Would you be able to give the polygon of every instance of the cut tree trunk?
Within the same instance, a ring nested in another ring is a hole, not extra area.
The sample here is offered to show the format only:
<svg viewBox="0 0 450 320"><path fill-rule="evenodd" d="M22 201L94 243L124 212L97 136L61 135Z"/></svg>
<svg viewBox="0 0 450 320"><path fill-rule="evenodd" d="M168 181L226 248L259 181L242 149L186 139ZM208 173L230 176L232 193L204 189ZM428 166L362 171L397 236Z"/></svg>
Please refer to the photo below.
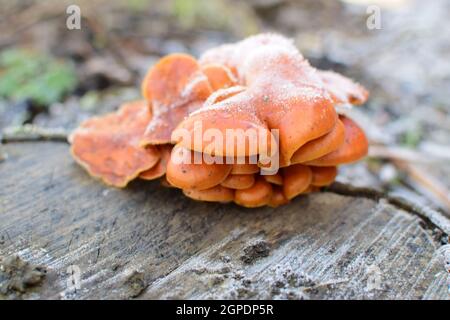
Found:
<svg viewBox="0 0 450 320"><path fill-rule="evenodd" d="M339 184L328 191L300 197L288 205L277 208L245 209L232 204L227 205L196 202L186 198L177 190L164 188L157 182L136 181L124 190L110 188L90 177L72 160L66 144L54 142L34 142L30 143L12 143L1 146L6 157L0 161L0 298L113 299L126 298L186 298L319 299L364 299L369 298L392 299L449 299L444 257L448 247L449 221L436 212L423 211L375 192L348 188Z"/></svg>

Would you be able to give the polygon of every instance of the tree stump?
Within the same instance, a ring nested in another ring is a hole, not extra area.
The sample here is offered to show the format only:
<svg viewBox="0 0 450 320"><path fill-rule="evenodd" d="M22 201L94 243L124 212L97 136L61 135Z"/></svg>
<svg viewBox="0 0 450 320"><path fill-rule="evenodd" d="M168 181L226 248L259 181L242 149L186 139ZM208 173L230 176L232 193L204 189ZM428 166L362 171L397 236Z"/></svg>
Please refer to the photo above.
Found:
<svg viewBox="0 0 450 320"><path fill-rule="evenodd" d="M159 299L176 298L199 299L342 299L449 299L449 295L444 255L448 249L449 220L437 213L424 214L385 197L355 190L345 195L345 189L340 188L297 198L288 205L277 208L244 209L233 204L217 204L196 202L185 197L177 190L164 188L157 182L136 181L124 189L109 188L88 176L72 159L66 143L50 142L24 142L3 145L4 160L0 160L0 298L81 299Z"/></svg>

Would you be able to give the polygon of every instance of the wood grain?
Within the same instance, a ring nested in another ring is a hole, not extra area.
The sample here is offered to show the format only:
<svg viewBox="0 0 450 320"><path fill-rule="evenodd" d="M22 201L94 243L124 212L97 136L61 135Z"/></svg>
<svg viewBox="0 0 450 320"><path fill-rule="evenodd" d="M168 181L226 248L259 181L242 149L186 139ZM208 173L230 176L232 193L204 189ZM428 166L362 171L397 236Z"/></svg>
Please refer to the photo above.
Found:
<svg viewBox="0 0 450 320"><path fill-rule="evenodd" d="M90 177L72 161L65 143L38 142L8 144L2 147L8 158L0 163L0 262L15 255L32 265L43 267L48 271L42 282L19 293L11 289L0 294L4 298L80 299L175 298L203 298L350 299L378 298L383 299L448 299L447 276L442 255L449 247L444 244L447 236L445 228L423 220L420 216L398 208L383 199L375 200L358 196L346 196L326 192L298 198L289 205L278 208L246 209L237 206L195 202L184 197L179 191L160 187L158 182L135 182L123 190L108 188ZM81 271L81 288L76 289L66 283L75 277L67 270L73 264ZM0 276L0 283L8 280L8 276Z"/></svg>

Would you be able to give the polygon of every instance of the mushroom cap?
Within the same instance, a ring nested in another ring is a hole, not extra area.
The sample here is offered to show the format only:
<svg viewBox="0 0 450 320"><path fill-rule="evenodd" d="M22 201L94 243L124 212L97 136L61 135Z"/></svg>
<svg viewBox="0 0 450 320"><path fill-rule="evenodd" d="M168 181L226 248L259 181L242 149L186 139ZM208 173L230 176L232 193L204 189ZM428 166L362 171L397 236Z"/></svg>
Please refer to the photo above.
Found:
<svg viewBox="0 0 450 320"><path fill-rule="evenodd" d="M195 200L213 202L222 202L224 203L233 201L234 197L234 190L219 185L208 189L203 190L193 189L184 189L183 192L186 196Z"/></svg>
<svg viewBox="0 0 450 320"><path fill-rule="evenodd" d="M255 179L253 174L243 174L235 175L231 174L220 184L223 186L232 189L247 189L251 187L254 183Z"/></svg>
<svg viewBox="0 0 450 320"><path fill-rule="evenodd" d="M238 72L239 82L245 85L246 89L223 100L209 104L190 114L179 126L191 133L189 141L185 142L183 138L175 141L180 143L187 148L200 152L207 152L193 145L194 123L201 123L204 129L214 128L220 131L224 140L227 129L242 130L252 129L256 131L261 129L258 139L266 140L274 147L274 138L270 133L270 129L279 129L280 165L288 165L292 155L296 150L309 141L324 135L331 131L335 125L337 117L332 101L321 79L289 40L281 36L267 35L262 35L249 38L234 45L222 46L205 54L200 59L201 64L210 63L217 59L216 63L220 63ZM230 141L223 141L221 146L235 146L229 150L220 150L213 154L225 156L235 156L238 149L238 156L247 156L255 154L255 150L247 147L247 142L255 143L256 138L245 140L245 144L238 140ZM258 148L256 154L267 153L268 148ZM205 140L202 145L208 144Z"/></svg>
<svg viewBox="0 0 450 320"><path fill-rule="evenodd" d="M161 145L157 146L158 149L160 153L160 159L155 166L154 166L148 170L144 171L140 173L139 178L145 180L153 180L162 177L164 174L165 176L167 163L169 161L171 152L173 146L169 144L165 145Z"/></svg>
<svg viewBox="0 0 450 320"><path fill-rule="evenodd" d="M264 179L268 182L277 185L283 185L283 178L281 174L277 173L273 175L263 175Z"/></svg>
<svg viewBox="0 0 450 320"><path fill-rule="evenodd" d="M319 158L331 152L336 150L344 143L345 135L345 128L342 122L338 119L333 129L327 134L323 136L308 142L297 150L293 155L290 161L293 164L302 163Z"/></svg>
<svg viewBox="0 0 450 320"><path fill-rule="evenodd" d="M345 142L336 150L319 158L306 162L305 164L313 166L336 166L341 164L354 162L366 156L368 151L368 141L363 131L354 121L349 118L344 116L340 116L340 119L344 125L345 129Z"/></svg>
<svg viewBox="0 0 450 320"><path fill-rule="evenodd" d="M231 174L235 175L242 174L255 174L260 172L260 169L257 164L244 163L244 164L235 163L232 165L232 169Z"/></svg>
<svg viewBox="0 0 450 320"><path fill-rule="evenodd" d="M201 69L207 78L212 89L212 91L216 91L220 89L231 87L237 84L237 80L232 73L230 69L223 65L210 63L212 64L208 64L202 65Z"/></svg>
<svg viewBox="0 0 450 320"><path fill-rule="evenodd" d="M215 163L209 164L204 161L203 155L198 153L197 155L192 151L177 145L172 150L170 159L167 164L166 177L170 184L181 189L190 189L203 190L211 188L219 184L224 181L231 171L233 165Z"/></svg>
<svg viewBox="0 0 450 320"><path fill-rule="evenodd" d="M325 88L329 93L335 103L340 104L347 104L347 103L355 105L363 104L367 100L369 93L364 87L348 78L341 75L332 71L322 71L318 71L318 75L322 80L324 84Z"/></svg>
<svg viewBox="0 0 450 320"><path fill-rule="evenodd" d="M240 93L246 89L246 87L238 85L234 86L222 89L219 89L211 94L205 102L203 107L207 107L216 103L220 102Z"/></svg>
<svg viewBox="0 0 450 320"><path fill-rule="evenodd" d="M127 103L121 106L118 111L101 116L94 117L83 122L71 135L69 139L71 143L71 152L75 160L88 171L91 176L101 178L106 184L117 187L125 187L127 183L137 177L141 172L149 169L156 165L160 158L160 154L157 148L152 146L144 147L140 146L139 142L151 117L151 113L145 100Z"/></svg>
<svg viewBox="0 0 450 320"><path fill-rule="evenodd" d="M312 181L312 170L307 166L300 164L296 164L288 167L283 168L283 175L284 179L283 184L283 192L285 196L289 200L304 192L308 188Z"/></svg>
<svg viewBox="0 0 450 320"><path fill-rule="evenodd" d="M247 59L254 53L256 49L266 50L272 47L278 47L297 52L298 51L290 40L280 35L274 34L261 34L259 35L251 36L239 42L230 44L225 44L215 47L204 52L199 59L200 64L218 63L227 66L233 73L237 77L239 82L241 83L245 81L245 69L247 66Z"/></svg>
<svg viewBox="0 0 450 320"><path fill-rule="evenodd" d="M142 94L151 103L154 116L148 125L141 142L142 145L170 143L173 129L191 112L201 107L203 103L212 92L207 78L203 73L198 63L192 56L185 54L172 54L163 58L155 65L150 69L144 79L142 86Z"/></svg>
<svg viewBox="0 0 450 320"><path fill-rule="evenodd" d="M273 189L272 196L268 204L268 206L272 207L274 208L288 203L289 201L285 196L281 187L277 186L273 186Z"/></svg>
<svg viewBox="0 0 450 320"><path fill-rule="evenodd" d="M261 177L258 177L255 182L251 187L247 189L237 190L235 191L234 202L242 206L251 208L256 207L264 206L269 204L272 197L272 188L271 184L266 181Z"/></svg>
<svg viewBox="0 0 450 320"><path fill-rule="evenodd" d="M298 64L297 71L298 75L293 80L283 75L293 70L279 70L281 80L277 81L279 88L274 87L273 83L269 81L262 84L257 88L260 92L252 95L260 97L259 108L259 114L265 121L270 130L278 130L280 163L280 167L288 166L293 155L297 150L308 142L323 136L330 132L334 128L338 118L336 111L328 96L327 92L321 88L321 83L315 78L310 66L305 62L292 64ZM292 93L286 91L285 87L292 87Z"/></svg>
<svg viewBox="0 0 450 320"><path fill-rule="evenodd" d="M312 171L312 180L311 185L314 186L320 187L330 185L335 179L337 175L337 168L335 167L310 167Z"/></svg>
<svg viewBox="0 0 450 320"><path fill-rule="evenodd" d="M273 137L266 124L257 117L255 113L244 111L242 97L246 98L246 91L244 91L224 100L212 105L203 107L192 113L182 121L172 134L173 142L180 144L189 149L199 152L205 152L212 155L231 157L244 157L268 153L275 138ZM212 145L211 137L207 137L204 132L213 132L217 133L214 137L214 148L212 152L207 149ZM246 104L248 109L254 108L250 99ZM263 145L258 142L264 141Z"/></svg>

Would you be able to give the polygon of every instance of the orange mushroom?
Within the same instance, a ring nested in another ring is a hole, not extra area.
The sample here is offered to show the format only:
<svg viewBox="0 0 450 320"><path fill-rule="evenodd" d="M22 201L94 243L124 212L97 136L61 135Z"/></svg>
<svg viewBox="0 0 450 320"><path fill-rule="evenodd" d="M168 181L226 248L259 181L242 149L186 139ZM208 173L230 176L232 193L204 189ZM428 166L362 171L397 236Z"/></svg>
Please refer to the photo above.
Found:
<svg viewBox="0 0 450 320"><path fill-rule="evenodd" d="M344 125L345 129L345 142L336 150L319 158L306 162L305 164L313 166L334 166L346 163L350 163L358 160L367 155L368 149L368 141L362 129L353 121L349 118L344 116L340 116L340 119Z"/></svg>
<svg viewBox="0 0 450 320"><path fill-rule="evenodd" d="M119 187L125 187L127 183L137 177L140 173L153 167L161 158L158 150L155 146L142 147L139 143L147 125L151 118L151 113L145 101L136 101L122 105L117 112L112 113L102 116L94 117L83 122L69 137L71 144L71 152L75 160L88 171L91 176L100 178L108 185Z"/></svg>
<svg viewBox="0 0 450 320"><path fill-rule="evenodd" d="M145 172L140 173L139 178L143 179L144 180L153 180L162 177L166 172L166 170L167 164L170 158L171 151L173 146L171 145L159 145L161 146L157 146L157 147L160 152L160 159L156 165L148 170L144 171Z"/></svg>
<svg viewBox="0 0 450 320"><path fill-rule="evenodd" d="M269 204L272 198L272 188L271 184L264 180L263 178L259 177L251 187L247 189L236 190L234 197L234 202L242 206L251 208L264 206Z"/></svg>
<svg viewBox="0 0 450 320"><path fill-rule="evenodd" d="M245 90L246 88L242 86L234 86L228 88L220 89L212 93L204 103L204 107L208 107L209 106L227 99Z"/></svg>
<svg viewBox="0 0 450 320"><path fill-rule="evenodd" d="M278 174L270 175L265 175L263 176L267 182L277 185L282 185L283 183L283 176L282 178L281 174L277 173Z"/></svg>
<svg viewBox="0 0 450 320"><path fill-rule="evenodd" d="M101 178L107 184L122 187L137 176L146 180L160 179L162 185L182 189L186 196L199 201L234 202L245 207L278 206L286 203L298 195L317 191L333 182L337 174L337 165L356 161L367 154L368 143L363 131L349 118L336 114L336 104L363 104L367 99L368 93L362 86L343 76L330 71L317 70L309 65L290 40L278 35L263 34L251 37L235 44L224 45L207 51L198 60L186 54L173 54L163 58L149 70L142 84L142 94L146 100L125 104L117 112L85 121L70 137L72 156L93 176ZM279 152L281 172L271 175L259 175L269 164L264 161L266 156L270 158L274 151ZM228 159L234 159L233 165L228 163ZM242 163L237 159L246 159Z"/></svg>
<svg viewBox="0 0 450 320"><path fill-rule="evenodd" d="M289 41L282 37L270 35L262 35L249 38L234 45L234 50L228 47L220 47L227 52L222 55L216 53L212 56L220 56L225 60L217 62L238 70L240 80L244 82L247 88L243 91L219 102L204 107L192 113L179 125L177 129L184 129L191 133L191 138L186 141L182 138L176 141L186 147L199 152L205 152L205 148L199 149L192 145L195 123L201 123L203 128L214 128L222 132L225 138L227 129L242 130L251 129L258 134L251 137L245 136L245 144L238 141L223 141L224 150L215 151L217 155L230 156L246 156L253 155L255 151L248 148L248 144L257 144L257 141L266 140L269 149L274 139L269 130L274 129L279 129L280 152L282 165L289 165L289 160L296 150L309 141L320 137L331 131L335 125L337 118L332 102L320 78L316 75L315 71ZM272 154L268 150L257 148L257 154L267 153ZM235 147L230 150L224 148L231 144ZM199 61L209 61L209 58L202 57ZM207 143L201 143L202 147Z"/></svg>
<svg viewBox="0 0 450 320"><path fill-rule="evenodd" d="M312 171L312 178L311 185L314 186L320 187L330 185L335 179L337 175L337 168L335 167L310 167Z"/></svg>
<svg viewBox="0 0 450 320"><path fill-rule="evenodd" d="M232 169L231 174L235 175L242 174L252 174L259 173L260 169L257 164L243 163L244 164L235 163L232 165Z"/></svg>
<svg viewBox="0 0 450 320"><path fill-rule="evenodd" d="M332 131L327 134L323 136L308 142L297 150L293 155L290 161L293 164L302 163L318 158L338 149L344 142L345 134L345 128L342 122L338 120L335 125Z"/></svg>
<svg viewBox="0 0 450 320"><path fill-rule="evenodd" d="M292 165L283 169L284 180L283 183L283 192L287 199L291 199L304 192L308 188L312 181L312 170L307 166L299 164L295 164L297 165Z"/></svg>
<svg viewBox="0 0 450 320"><path fill-rule="evenodd" d="M368 92L365 88L349 79L337 73L330 71L318 71L318 75L322 80L326 89L329 93L335 103L349 103L355 105L363 104L367 100L368 96Z"/></svg>
<svg viewBox="0 0 450 320"><path fill-rule="evenodd" d="M246 174L234 175L230 174L221 184L223 186L232 189L245 189L249 188L253 185L255 180L253 174Z"/></svg>
<svg viewBox="0 0 450 320"><path fill-rule="evenodd" d="M219 185L208 189L203 190L193 189L184 189L183 192L187 197L197 200L201 201L216 202L222 202L224 203L233 201L234 197L234 190Z"/></svg>
<svg viewBox="0 0 450 320"><path fill-rule="evenodd" d="M367 99L368 93L363 87L347 78L329 71L319 71L311 67L289 40L281 36L264 34L248 38L235 44L224 45L207 51L199 60L201 66L215 63L226 66L237 75L239 83L245 85L245 89L240 88L238 93L218 99L212 99L200 109L190 114L178 127L192 133L188 140L178 136L177 141L186 147L199 152L211 152L204 149L206 142L194 147L192 143L195 130L194 123L201 123L204 129L214 128L220 131L225 138L227 129L258 131L258 135L240 142L236 140L232 141L223 141L222 146L233 145L234 149L215 150L214 154L226 156L236 155L236 151L242 156L254 155L255 151L246 145L260 139L273 141L269 133L273 129L279 130L280 166L288 166L294 153L298 151L308 142L325 136L333 130L337 130L321 142L329 144L321 149L308 147L309 152L315 152L321 155L334 150L342 137L341 127L337 122L337 116L333 105L337 103L362 103ZM307 159L301 159L297 162L311 161L313 154L309 153ZM260 154L268 150L258 149L255 153Z"/></svg>
<svg viewBox="0 0 450 320"><path fill-rule="evenodd" d="M273 189L272 196L268 204L268 206L273 207L277 207L281 205L287 204L289 201L285 196L281 187L277 186L273 186Z"/></svg>
<svg viewBox="0 0 450 320"><path fill-rule="evenodd" d="M151 103L154 116L148 125L141 141L142 145L171 143L171 135L173 130L183 118L193 111L201 107L212 91L207 78L203 73L195 58L185 54L172 54L163 58L154 66L150 69L145 78L142 85L142 94Z"/></svg>
<svg viewBox="0 0 450 320"><path fill-rule="evenodd" d="M196 154L193 152L178 145L176 145L172 150L171 156L167 164L166 177L170 184L181 189L190 189L203 190L211 188L218 185L224 181L231 171L232 166L228 164L215 164L217 163L208 164L204 161L201 154ZM196 156L200 156L200 159L196 159Z"/></svg>
<svg viewBox="0 0 450 320"><path fill-rule="evenodd" d="M243 107L242 97L246 97L246 90L218 103L201 108L189 115L175 130L172 136L175 142L180 144L185 147L198 152L207 152L207 147L211 145L211 138L206 138L205 132L218 132L217 138L219 147L208 153L220 156L231 157L243 157L269 153L272 147L272 141L275 140L266 124L253 113L247 112L246 108L253 108L254 103L250 100L246 102L246 107ZM260 145L259 141L265 141Z"/></svg>
<svg viewBox="0 0 450 320"><path fill-rule="evenodd" d="M205 74L213 91L216 91L220 89L224 89L233 86L238 83L235 77L229 69L225 66L217 64L206 64L201 67L202 72Z"/></svg>

